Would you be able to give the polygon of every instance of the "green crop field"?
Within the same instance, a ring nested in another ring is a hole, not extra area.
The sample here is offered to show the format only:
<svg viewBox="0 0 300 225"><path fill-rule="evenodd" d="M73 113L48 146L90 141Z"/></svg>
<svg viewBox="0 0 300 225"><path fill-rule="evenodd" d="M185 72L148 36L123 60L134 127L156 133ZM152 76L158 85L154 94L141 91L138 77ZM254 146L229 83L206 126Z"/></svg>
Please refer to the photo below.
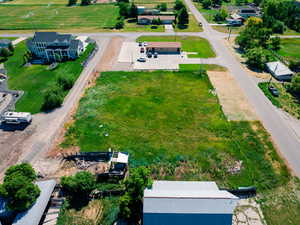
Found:
<svg viewBox="0 0 300 225"><path fill-rule="evenodd" d="M8 58L8 59L5 63L5 68L7 69L9 77L8 84L10 89L17 90L22 90L25 92L23 96L19 100L16 105L16 111L22 111L36 113L41 111L41 107L43 103L44 97L44 92L50 87L51 87L56 80L60 75L68 76L69 75L76 80L80 74L83 68L81 64L87 57L92 50L94 46L89 45L84 53L77 60L60 63L58 67L54 71L47 70L48 66L46 65L34 65L27 67L22 66L23 62L23 56L27 50L25 43L21 41L15 48L14 55ZM68 93L66 91L65 95Z"/></svg>
<svg viewBox="0 0 300 225"><path fill-rule="evenodd" d="M45 5L0 5L0 30L32 30L39 29L43 30L58 29L88 30L87 29L93 30L109 28L113 28L116 22L118 15L118 9L115 5L108 4L102 5L78 6L73 7L69 7L62 5L53 5L49 6Z"/></svg>
<svg viewBox="0 0 300 225"><path fill-rule="evenodd" d="M138 42L145 42L143 41L152 42L169 42L167 41L175 42L173 41L181 42L183 51L197 53L195 54L189 54L188 57L193 58L206 58L215 57L215 54L209 42L205 39L200 37L184 36L142 36L137 39Z"/></svg>
<svg viewBox="0 0 300 225"><path fill-rule="evenodd" d="M285 39L281 39L281 48L278 53L282 56L286 58L288 60L300 60L300 38L295 39L293 38L287 38Z"/></svg>

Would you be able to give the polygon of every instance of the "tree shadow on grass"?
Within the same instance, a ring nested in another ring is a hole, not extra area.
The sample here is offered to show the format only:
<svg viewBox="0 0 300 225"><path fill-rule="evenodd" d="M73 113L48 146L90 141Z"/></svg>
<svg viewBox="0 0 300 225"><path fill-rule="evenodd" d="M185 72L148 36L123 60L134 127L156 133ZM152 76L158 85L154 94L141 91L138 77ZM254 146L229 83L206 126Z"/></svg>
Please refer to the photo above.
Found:
<svg viewBox="0 0 300 225"><path fill-rule="evenodd" d="M187 29L188 27L188 25L186 24L178 24L177 27L179 29Z"/></svg>
<svg viewBox="0 0 300 225"><path fill-rule="evenodd" d="M68 201L69 199L68 203L69 201L69 208L71 209L75 209L77 211L81 210L83 208L89 204L90 199L88 198L69 198Z"/></svg>

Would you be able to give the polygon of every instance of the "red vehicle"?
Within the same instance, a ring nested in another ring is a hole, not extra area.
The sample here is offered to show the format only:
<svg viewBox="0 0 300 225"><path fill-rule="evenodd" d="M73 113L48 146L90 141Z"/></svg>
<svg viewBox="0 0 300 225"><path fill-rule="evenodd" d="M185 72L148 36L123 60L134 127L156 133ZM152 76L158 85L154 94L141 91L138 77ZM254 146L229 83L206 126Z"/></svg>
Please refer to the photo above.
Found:
<svg viewBox="0 0 300 225"><path fill-rule="evenodd" d="M140 53L144 53L145 52L145 48L141 48L140 51Z"/></svg>

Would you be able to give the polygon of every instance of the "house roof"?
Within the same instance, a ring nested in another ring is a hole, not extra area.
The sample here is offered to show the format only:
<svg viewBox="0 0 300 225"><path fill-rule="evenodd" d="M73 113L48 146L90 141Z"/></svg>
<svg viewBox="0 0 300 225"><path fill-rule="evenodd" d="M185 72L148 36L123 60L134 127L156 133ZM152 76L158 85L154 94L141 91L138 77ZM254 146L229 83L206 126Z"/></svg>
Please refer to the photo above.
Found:
<svg viewBox="0 0 300 225"><path fill-rule="evenodd" d="M152 188L144 190L144 200L143 213L170 213L191 214L195 213L206 214L232 214L235 207L239 199L239 198L226 191L219 190L215 182L203 182L181 181L154 181Z"/></svg>
<svg viewBox="0 0 300 225"><path fill-rule="evenodd" d="M16 217L13 222L13 225L29 225L27 224L34 225L39 225L39 223L41 219L49 201L56 184L56 180L48 180L44 181L40 181L36 182L41 191L40 195L36 201L32 206L31 208L26 211L19 213Z"/></svg>
<svg viewBox="0 0 300 225"><path fill-rule="evenodd" d="M237 199L237 197L226 191L219 190L215 182L203 182L181 181L155 181L151 189L146 189L144 192L144 197L147 198L212 198L233 199Z"/></svg>
<svg viewBox="0 0 300 225"><path fill-rule="evenodd" d="M12 41L8 39L0 39L0 44L4 44L7 45L11 43Z"/></svg>
<svg viewBox="0 0 300 225"><path fill-rule="evenodd" d="M279 61L273 61L275 62L270 62L266 63L266 65L269 71L275 75L276 76L292 75L293 73L290 69L281 62Z"/></svg>
<svg viewBox="0 0 300 225"><path fill-rule="evenodd" d="M140 15L142 16L138 16L138 20L143 19L151 20L155 19L166 20L175 20L175 16L169 15L158 15L160 16L154 15Z"/></svg>
<svg viewBox="0 0 300 225"><path fill-rule="evenodd" d="M146 48L181 48L181 43L179 42L148 42L148 46L147 44Z"/></svg>
<svg viewBox="0 0 300 225"><path fill-rule="evenodd" d="M57 41L58 42L68 42L72 39L72 35L68 34L59 34L56 32L36 32L33 38L33 41L36 42L53 42Z"/></svg>

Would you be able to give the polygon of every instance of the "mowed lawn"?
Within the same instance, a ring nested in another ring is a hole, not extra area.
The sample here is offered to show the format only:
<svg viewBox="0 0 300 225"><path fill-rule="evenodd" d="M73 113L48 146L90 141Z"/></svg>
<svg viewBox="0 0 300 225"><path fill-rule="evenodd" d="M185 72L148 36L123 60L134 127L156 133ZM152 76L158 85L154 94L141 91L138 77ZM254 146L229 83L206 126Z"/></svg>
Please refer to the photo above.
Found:
<svg viewBox="0 0 300 225"><path fill-rule="evenodd" d="M13 1L9 1L1 4L8 4L6 5L16 4L21 5L26 4L30 5L37 4L47 4L45 5L52 4L59 4L66 5L68 4L68 0L11 0ZM78 3L80 3L79 1Z"/></svg>
<svg viewBox="0 0 300 225"><path fill-rule="evenodd" d="M105 4L103 5L77 6L73 7L69 7L62 5L53 5L49 6L45 5L0 5L0 29L5 30L11 30L18 29L22 30L31 29L80 29L87 29L87 28L96 30L98 29L113 28L116 22L118 15L118 7L111 4Z"/></svg>
<svg viewBox="0 0 300 225"><path fill-rule="evenodd" d="M190 52L197 53L195 54L189 54L188 57L193 58L207 58L214 57L216 56L208 40L200 37L186 36L142 36L137 39L137 42L145 42L143 41L150 42L181 42L182 46L182 51Z"/></svg>
<svg viewBox="0 0 300 225"><path fill-rule="evenodd" d="M9 77L8 82L9 88L15 90L23 90L24 94L18 101L16 105L16 111L21 111L26 112L37 113L41 111L41 107L43 103L45 91L55 83L58 77L62 75L67 76L71 76L76 80L80 74L83 68L81 64L87 56L92 50L94 46L89 45L84 53L77 60L60 63L58 67L54 71L49 71L47 65L33 65L29 67L23 67L23 55L27 50L25 42L20 42L15 48L14 55L10 57L5 63L5 68L7 69ZM66 96L67 92L64 93Z"/></svg>
<svg viewBox="0 0 300 225"><path fill-rule="evenodd" d="M285 39L281 39L281 48L278 53L282 56L286 58L288 60L300 60L300 38L287 38Z"/></svg>

